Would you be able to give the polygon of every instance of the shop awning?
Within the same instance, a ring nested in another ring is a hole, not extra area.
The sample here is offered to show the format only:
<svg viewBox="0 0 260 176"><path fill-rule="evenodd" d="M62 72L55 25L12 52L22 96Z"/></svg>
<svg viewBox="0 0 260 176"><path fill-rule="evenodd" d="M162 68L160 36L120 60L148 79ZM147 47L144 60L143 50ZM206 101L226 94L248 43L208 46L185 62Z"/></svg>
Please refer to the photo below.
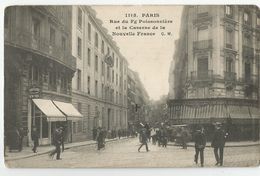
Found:
<svg viewBox="0 0 260 176"><path fill-rule="evenodd" d="M66 118L59 109L55 106L51 100L41 99L33 99L33 101L35 104L42 112L43 113L47 116L47 120L50 121L66 121Z"/></svg>
<svg viewBox="0 0 260 176"><path fill-rule="evenodd" d="M54 103L59 109L61 111L67 116L67 120L81 120L83 116L71 103L66 103L58 101L53 101Z"/></svg>

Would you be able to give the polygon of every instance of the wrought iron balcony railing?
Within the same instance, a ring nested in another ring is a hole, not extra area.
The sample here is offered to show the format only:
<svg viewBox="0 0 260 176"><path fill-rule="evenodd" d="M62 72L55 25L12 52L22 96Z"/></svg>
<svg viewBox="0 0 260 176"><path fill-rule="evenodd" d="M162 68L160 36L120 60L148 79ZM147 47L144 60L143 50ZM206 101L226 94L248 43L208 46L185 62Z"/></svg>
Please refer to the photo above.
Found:
<svg viewBox="0 0 260 176"><path fill-rule="evenodd" d="M7 42L11 44L19 47L23 47L25 49L33 50L33 51L52 59L74 70L76 69L76 58L74 58L71 54L71 53L70 49L63 49L60 47L56 45L51 44L51 42L47 39L46 38L34 35L29 30L25 29L16 28L15 30L10 33L10 32L11 31L5 30L6 35L5 36L5 42Z"/></svg>
<svg viewBox="0 0 260 176"><path fill-rule="evenodd" d="M191 72L191 80L198 81L212 81L213 79L213 70L208 70L204 71L198 71L200 72L195 71Z"/></svg>
<svg viewBox="0 0 260 176"><path fill-rule="evenodd" d="M212 39L208 40L194 41L193 44L193 49L195 50L208 49L212 49Z"/></svg>

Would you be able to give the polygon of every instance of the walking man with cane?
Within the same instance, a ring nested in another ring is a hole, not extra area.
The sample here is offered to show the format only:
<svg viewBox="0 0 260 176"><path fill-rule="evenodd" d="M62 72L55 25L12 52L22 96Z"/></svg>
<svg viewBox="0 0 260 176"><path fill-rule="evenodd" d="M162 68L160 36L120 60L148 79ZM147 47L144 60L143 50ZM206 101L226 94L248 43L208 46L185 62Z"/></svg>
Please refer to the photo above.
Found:
<svg viewBox="0 0 260 176"><path fill-rule="evenodd" d="M62 127L60 127L56 129L54 133L53 139L53 143L55 146L55 150L53 150L49 155L52 159L57 152L56 158L57 160L61 160L60 155L61 151L62 139L63 141L62 136Z"/></svg>

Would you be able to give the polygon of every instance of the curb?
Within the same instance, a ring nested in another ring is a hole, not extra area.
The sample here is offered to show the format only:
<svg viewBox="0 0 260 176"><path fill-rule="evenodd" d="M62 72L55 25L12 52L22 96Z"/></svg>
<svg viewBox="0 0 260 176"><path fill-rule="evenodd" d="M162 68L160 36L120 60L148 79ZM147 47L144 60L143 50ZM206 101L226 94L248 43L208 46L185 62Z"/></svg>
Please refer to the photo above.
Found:
<svg viewBox="0 0 260 176"><path fill-rule="evenodd" d="M5 158L5 161L12 161L22 159L33 157L43 155L48 153L54 149L51 149L43 152L40 152L35 154L35 153L30 154L30 155L15 157L9 158ZM73 146L68 146L66 147L65 145L64 150L65 150L78 147L86 146L90 145L94 145L97 143L95 142L90 142L92 143L81 144ZM126 140L130 138L121 138L120 140L118 139L112 139L104 142L106 142L106 143L118 141L122 140Z"/></svg>
<svg viewBox="0 0 260 176"><path fill-rule="evenodd" d="M260 143L256 143L258 144L246 144L242 145L244 144L240 145L225 145L225 147L245 147L256 146L260 145ZM178 144L169 143L166 145L173 146L180 146L182 145ZM187 144L187 147L195 147L195 145L191 144ZM209 145L204 146L207 148L213 148Z"/></svg>

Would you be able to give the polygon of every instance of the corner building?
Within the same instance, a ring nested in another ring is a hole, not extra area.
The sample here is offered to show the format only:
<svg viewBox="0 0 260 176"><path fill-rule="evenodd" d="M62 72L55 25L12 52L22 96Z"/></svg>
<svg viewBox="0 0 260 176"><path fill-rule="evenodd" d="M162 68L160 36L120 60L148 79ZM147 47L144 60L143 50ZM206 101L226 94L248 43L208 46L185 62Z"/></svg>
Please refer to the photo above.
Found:
<svg viewBox="0 0 260 176"><path fill-rule="evenodd" d="M170 99L168 103L170 114L170 119L175 123L187 123L193 125L206 125L208 132L213 130L211 124L217 121L223 122L230 133L230 139L237 140L259 139L259 122L260 118L259 109L259 68L260 34L260 9L256 6L239 6L228 5L224 6L185 6L183 11L181 28L180 39L176 41L176 49L171 68L169 78L170 90L169 95Z"/></svg>
<svg viewBox="0 0 260 176"><path fill-rule="evenodd" d="M77 64L76 72L73 78L72 85L73 104L82 114L84 116L82 120L73 123L73 131L74 139L78 141L92 138L93 129L102 126L108 131L128 128L127 127L127 74L128 62L121 54L118 47L106 30L102 25L102 22L96 17L96 13L90 6L72 6L72 54L76 59Z"/></svg>
<svg viewBox="0 0 260 176"><path fill-rule="evenodd" d="M4 35L4 72L5 76L4 109L4 118L5 136L13 141L18 137L11 135L16 129L23 128L26 134L24 141L25 145L32 145L31 137L32 127L36 127L40 137L39 141L41 145L51 144L52 134L56 127L62 125L66 128L66 140L71 141L70 137L71 126L69 122L69 117L67 111L63 111L65 105L72 116L81 116L72 105L72 78L76 68L76 60L71 54L71 9L67 6L13 6L5 8Z"/></svg>

